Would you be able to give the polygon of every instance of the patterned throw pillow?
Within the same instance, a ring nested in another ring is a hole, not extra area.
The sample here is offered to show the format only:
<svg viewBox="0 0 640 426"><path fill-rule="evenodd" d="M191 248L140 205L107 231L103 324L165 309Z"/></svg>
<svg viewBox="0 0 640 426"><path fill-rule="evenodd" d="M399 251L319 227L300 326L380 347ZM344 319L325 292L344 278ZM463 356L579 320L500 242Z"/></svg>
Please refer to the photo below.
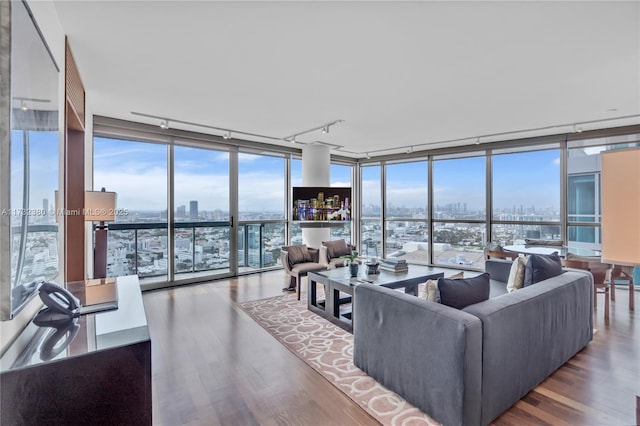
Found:
<svg viewBox="0 0 640 426"><path fill-rule="evenodd" d="M528 262L528 257L524 256L521 256L513 261L510 271L507 283L507 291L510 293L516 290L521 289L524 285L524 279L527 260Z"/></svg>

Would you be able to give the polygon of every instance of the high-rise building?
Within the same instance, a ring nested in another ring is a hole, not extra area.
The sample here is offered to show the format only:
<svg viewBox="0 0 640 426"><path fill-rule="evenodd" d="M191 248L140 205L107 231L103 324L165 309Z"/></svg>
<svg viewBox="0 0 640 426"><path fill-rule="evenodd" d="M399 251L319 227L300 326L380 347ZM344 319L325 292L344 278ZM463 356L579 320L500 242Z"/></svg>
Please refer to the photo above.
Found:
<svg viewBox="0 0 640 426"><path fill-rule="evenodd" d="M183 205L177 207L176 217L179 218L185 218L186 216L186 207Z"/></svg>
<svg viewBox="0 0 640 426"><path fill-rule="evenodd" d="M189 215L191 220L197 220L198 218L198 202L197 200L193 200L191 201L190 202L190 206Z"/></svg>
<svg viewBox="0 0 640 426"><path fill-rule="evenodd" d="M49 207L49 202L47 198L44 198L43 201L43 207L44 215L48 215Z"/></svg>

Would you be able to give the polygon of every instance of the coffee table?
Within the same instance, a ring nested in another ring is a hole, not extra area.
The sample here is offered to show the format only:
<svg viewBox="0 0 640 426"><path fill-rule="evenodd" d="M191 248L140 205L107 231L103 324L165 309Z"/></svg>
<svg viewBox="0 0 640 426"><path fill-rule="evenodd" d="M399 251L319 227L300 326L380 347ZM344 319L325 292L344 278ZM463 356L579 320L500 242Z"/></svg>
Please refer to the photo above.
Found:
<svg viewBox="0 0 640 426"><path fill-rule="evenodd" d="M419 265L409 265L408 271L397 273L381 270L379 274L371 275L365 275L366 268L361 266L357 277L351 278L349 268L345 267L324 271L308 272L308 279L309 286L308 295L308 309L351 333L353 329L352 307L355 302L353 296L355 286L364 283L369 283L394 289L403 288L406 293L418 296L418 285L425 282L429 279L436 279L444 276L445 269L441 268ZM324 285L325 300L318 300L318 284Z"/></svg>

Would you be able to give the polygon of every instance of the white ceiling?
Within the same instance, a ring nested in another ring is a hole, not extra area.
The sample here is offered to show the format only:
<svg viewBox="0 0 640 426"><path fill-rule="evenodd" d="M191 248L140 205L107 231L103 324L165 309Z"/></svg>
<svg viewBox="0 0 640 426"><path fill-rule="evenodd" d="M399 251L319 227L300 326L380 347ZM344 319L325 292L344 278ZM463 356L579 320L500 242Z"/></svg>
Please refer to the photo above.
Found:
<svg viewBox="0 0 640 426"><path fill-rule="evenodd" d="M640 122L640 2L562 2L356 2L88 1L54 1L63 29L67 34L86 88L88 107L94 114L154 124L161 121L132 115L131 111L281 138L339 119L346 120L326 134L316 131L297 138L303 142L319 141L342 146L336 153L358 157L392 152L413 145L418 149L476 143L476 137L518 131L518 136L565 133L572 127L539 128L631 116L636 117L579 125L586 130ZM173 123L172 127L223 135L215 131ZM516 138L512 134L481 138L481 142Z"/></svg>

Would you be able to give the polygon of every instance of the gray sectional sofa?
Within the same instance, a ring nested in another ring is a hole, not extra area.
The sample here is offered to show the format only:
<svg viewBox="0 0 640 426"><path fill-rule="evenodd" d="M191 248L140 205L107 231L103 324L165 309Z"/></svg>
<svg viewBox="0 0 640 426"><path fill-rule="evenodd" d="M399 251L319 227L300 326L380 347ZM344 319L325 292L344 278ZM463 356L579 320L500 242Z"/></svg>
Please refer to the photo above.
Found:
<svg viewBox="0 0 640 426"><path fill-rule="evenodd" d="M485 268L491 275L490 299L459 310L379 286L362 284L355 287L354 320L354 364L382 384L402 396L409 402L445 425L487 425L525 395L590 342L593 336L593 278L588 272L572 270L506 295L506 283L511 261L488 260Z"/></svg>

